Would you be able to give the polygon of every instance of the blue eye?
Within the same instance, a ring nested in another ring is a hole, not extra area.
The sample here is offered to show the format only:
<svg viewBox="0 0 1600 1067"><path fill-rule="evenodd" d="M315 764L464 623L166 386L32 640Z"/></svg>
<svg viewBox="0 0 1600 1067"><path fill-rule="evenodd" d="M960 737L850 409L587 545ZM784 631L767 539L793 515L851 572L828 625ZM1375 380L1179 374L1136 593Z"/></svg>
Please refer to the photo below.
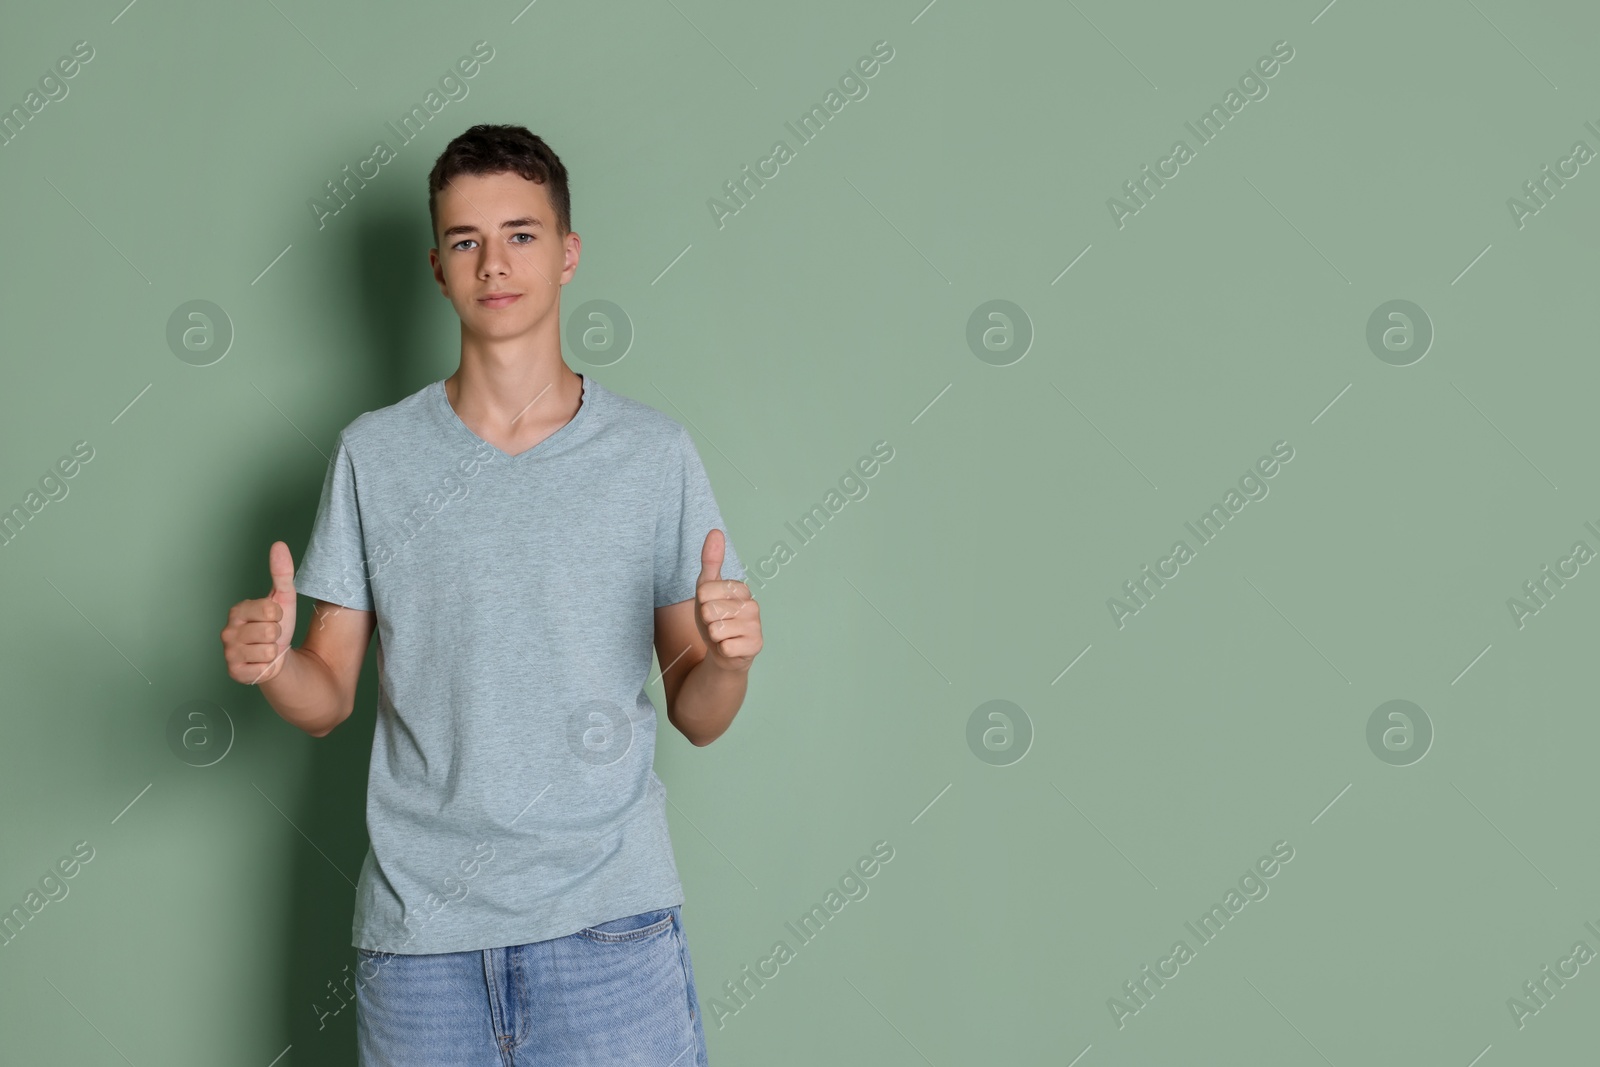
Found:
<svg viewBox="0 0 1600 1067"><path fill-rule="evenodd" d="M475 243L475 239L464 239L452 246L454 250L462 250L464 245ZM517 242L520 243L528 243L536 240L535 235L524 232L520 232L512 236L515 237L527 237L529 242Z"/></svg>

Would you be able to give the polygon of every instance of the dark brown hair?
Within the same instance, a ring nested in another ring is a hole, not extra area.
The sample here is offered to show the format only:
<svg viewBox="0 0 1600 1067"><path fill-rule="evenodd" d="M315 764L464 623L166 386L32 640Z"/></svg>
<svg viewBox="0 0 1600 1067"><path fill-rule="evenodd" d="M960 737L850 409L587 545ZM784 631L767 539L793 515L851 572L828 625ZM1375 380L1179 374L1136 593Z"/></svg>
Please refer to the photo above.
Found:
<svg viewBox="0 0 1600 1067"><path fill-rule="evenodd" d="M567 172L558 155L540 138L521 125L480 125L473 126L449 142L435 162L428 179L430 219L436 241L438 236L437 195L451 178L461 174L480 175L510 172L544 186L555 212L558 235L564 237L571 232L571 214Z"/></svg>

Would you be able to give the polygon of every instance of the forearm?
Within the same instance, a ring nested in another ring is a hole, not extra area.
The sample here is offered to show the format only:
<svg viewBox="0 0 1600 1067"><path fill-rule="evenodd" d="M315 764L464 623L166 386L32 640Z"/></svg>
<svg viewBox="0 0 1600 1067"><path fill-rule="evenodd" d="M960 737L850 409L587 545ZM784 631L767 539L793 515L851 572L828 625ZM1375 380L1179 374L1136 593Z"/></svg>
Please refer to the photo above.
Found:
<svg viewBox="0 0 1600 1067"><path fill-rule="evenodd" d="M728 671L718 667L709 654L690 670L679 689L669 719L692 744L702 747L711 743L727 730L742 704L747 690L748 670Z"/></svg>
<svg viewBox="0 0 1600 1067"><path fill-rule="evenodd" d="M329 666L314 653L298 648L291 648L287 651L281 671L271 680L260 683L259 687L267 701L284 720L316 737L325 736L347 716L343 697Z"/></svg>

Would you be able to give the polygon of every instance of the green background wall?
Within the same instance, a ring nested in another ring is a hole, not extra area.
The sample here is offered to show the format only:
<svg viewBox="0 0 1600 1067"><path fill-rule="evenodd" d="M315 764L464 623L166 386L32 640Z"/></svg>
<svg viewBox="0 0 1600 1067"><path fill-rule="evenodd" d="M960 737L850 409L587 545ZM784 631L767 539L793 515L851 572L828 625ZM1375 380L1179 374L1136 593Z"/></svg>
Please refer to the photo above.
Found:
<svg viewBox="0 0 1600 1067"><path fill-rule="evenodd" d="M0 106L19 106L79 40L94 54L0 149L6 241L0 507L65 485L0 551L5 707L0 757L0 908L20 906L79 841L94 855L0 952L4 1062L237 1067L354 1063L354 1009L329 1010L346 969L378 679L370 653L354 717L323 741L301 734L225 672L218 634L234 601L266 595L271 541L303 554L328 454L340 427L455 370L458 321L427 273L426 173L446 141L474 122L526 123L568 164L584 261L562 300L568 363L690 426L763 610L766 644L735 727L703 751L664 729L659 752L712 1064L1533 1064L1592 1058L1600 990L1600 856L1595 847L1596 637L1600 606L1600 480L1593 460L1600 87L1592 53L1600 12L1577 2L1264 3L641 3L237 5L114 1L8 13L0 45ZM894 858L742 1008L723 992L881 840ZM481 40L494 56L409 144L388 129ZM894 54L809 144L787 130L880 41ZM721 225L707 203L782 138L794 158ZM321 226L308 203L382 139L396 156ZM1182 539L1193 553L1137 611L1118 619L1108 602ZM587 301L610 301L632 345L588 352L570 320ZM1123 989L1181 940L1193 953L1142 1007ZM1122 190L1183 139L1194 154L1141 205ZM1187 128L1233 90L1259 89L1206 145ZM802 544L787 524L862 485L819 535ZM1234 915L1208 944L1187 929L1243 880ZM195 349L168 340L195 300L215 305ZM1187 529L1215 504L1237 511L1209 544ZM859 485L844 477L881 440L894 457ZM45 477L81 440L94 455L59 483ZM1578 965L1541 1008L1523 986ZM1569 574L1540 605L1523 591L1548 568ZM1279 41L1293 59L1238 87ZM1293 459L1246 478L1280 441ZM1278 842L1292 860L1246 878Z"/></svg>

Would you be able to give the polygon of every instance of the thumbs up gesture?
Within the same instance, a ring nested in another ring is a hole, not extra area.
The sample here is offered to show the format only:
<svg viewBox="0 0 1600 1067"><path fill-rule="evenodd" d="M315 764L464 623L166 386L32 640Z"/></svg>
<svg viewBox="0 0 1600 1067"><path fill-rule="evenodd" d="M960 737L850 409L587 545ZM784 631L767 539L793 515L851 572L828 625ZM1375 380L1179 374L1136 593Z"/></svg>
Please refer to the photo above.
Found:
<svg viewBox="0 0 1600 1067"><path fill-rule="evenodd" d="M221 634L229 676L237 681L252 685L271 680L281 671L295 630L297 600L293 581L294 567L290 550L284 542L276 541L269 550L269 572L272 578L272 590L266 597L241 601L230 608L227 624Z"/></svg>
<svg viewBox="0 0 1600 1067"><path fill-rule="evenodd" d="M695 616L697 628L707 648L707 657L723 670L734 672L747 672L762 646L762 638L759 607L745 582L720 577L725 556L726 539L722 531L714 528L709 531L702 549L702 571L697 581Z"/></svg>

